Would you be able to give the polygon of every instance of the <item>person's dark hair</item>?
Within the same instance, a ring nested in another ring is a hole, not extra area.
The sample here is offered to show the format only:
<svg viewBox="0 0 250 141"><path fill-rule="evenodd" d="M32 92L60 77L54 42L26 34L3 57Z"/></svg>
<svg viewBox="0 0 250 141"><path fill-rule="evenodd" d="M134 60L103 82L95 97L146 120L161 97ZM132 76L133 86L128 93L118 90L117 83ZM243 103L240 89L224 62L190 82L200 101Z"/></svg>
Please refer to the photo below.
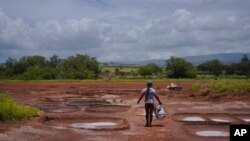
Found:
<svg viewBox="0 0 250 141"><path fill-rule="evenodd" d="M153 84L154 83L150 80L148 80L147 83L147 87L151 87Z"/></svg>
<svg viewBox="0 0 250 141"><path fill-rule="evenodd" d="M152 81L148 80L147 83L147 91L145 100L148 99L148 93L149 95L150 86L151 88L153 84Z"/></svg>

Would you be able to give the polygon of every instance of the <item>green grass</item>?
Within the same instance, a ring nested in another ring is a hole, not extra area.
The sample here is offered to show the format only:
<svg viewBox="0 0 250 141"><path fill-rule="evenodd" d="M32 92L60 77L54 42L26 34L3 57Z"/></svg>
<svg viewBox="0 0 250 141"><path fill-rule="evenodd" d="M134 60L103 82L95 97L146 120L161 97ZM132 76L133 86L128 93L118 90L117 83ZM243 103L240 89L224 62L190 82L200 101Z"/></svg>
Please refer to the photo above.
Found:
<svg viewBox="0 0 250 141"><path fill-rule="evenodd" d="M209 87L210 89L220 93L227 92L234 92L232 93L239 92L250 92L250 81L246 79L224 79L222 80L218 80L210 82Z"/></svg>
<svg viewBox="0 0 250 141"><path fill-rule="evenodd" d="M16 103L16 102L9 94L5 93L0 93L0 120L5 121L12 121L19 120L23 118L25 118L32 117L37 115L39 110L35 108L21 104Z"/></svg>
<svg viewBox="0 0 250 141"><path fill-rule="evenodd" d="M201 84L197 82L193 83L190 89L192 92L199 92L201 88Z"/></svg>
<svg viewBox="0 0 250 141"><path fill-rule="evenodd" d="M115 66L103 66L102 68L102 72L108 71L112 73L115 73L115 69L117 68L122 72L131 72L132 71L137 72L139 68L140 67L133 67L125 66L121 67Z"/></svg>

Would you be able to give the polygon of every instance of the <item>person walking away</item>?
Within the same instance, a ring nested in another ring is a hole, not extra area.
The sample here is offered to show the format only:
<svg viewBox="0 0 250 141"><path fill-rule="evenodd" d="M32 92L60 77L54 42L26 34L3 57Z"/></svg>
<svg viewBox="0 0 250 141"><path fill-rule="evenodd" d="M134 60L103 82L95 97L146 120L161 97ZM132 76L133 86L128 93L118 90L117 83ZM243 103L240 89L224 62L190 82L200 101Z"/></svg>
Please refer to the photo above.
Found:
<svg viewBox="0 0 250 141"><path fill-rule="evenodd" d="M153 84L153 82L151 81L147 81L147 88L144 88L141 93L141 95L137 102L138 105L140 101L145 95L145 109L146 115L145 114L146 121L146 125L144 126L148 127L151 127L152 125L153 116L154 108L154 96L157 99L160 105L162 104L159 98L156 94L156 90L152 88Z"/></svg>

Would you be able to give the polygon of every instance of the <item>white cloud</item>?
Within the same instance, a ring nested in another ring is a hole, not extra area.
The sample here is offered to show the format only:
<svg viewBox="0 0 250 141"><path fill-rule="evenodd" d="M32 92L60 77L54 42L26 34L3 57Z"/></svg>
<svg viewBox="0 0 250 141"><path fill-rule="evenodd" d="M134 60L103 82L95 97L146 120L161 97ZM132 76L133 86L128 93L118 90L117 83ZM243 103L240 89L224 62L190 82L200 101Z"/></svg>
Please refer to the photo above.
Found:
<svg viewBox="0 0 250 141"><path fill-rule="evenodd" d="M0 26L0 47L2 51L8 52L11 57L18 49L21 53L25 51L31 53L39 54L42 52L50 50L57 54L61 54L60 51L65 50L71 50L76 53L80 51L87 52L89 48L97 48L101 45L104 40L105 35L109 29L109 26L94 20L87 19L75 20L68 20L64 23L60 23L55 20L44 22L37 22L33 27L25 23L21 18L15 19L11 19L2 12L0 10L0 17L1 21Z"/></svg>
<svg viewBox="0 0 250 141"><path fill-rule="evenodd" d="M54 54L64 57L78 53L88 53L89 55L97 57L100 61L127 61L153 59L165 59L172 55L183 56L207 54L226 52L250 52L250 16L248 10L245 5L250 2L243 0L239 0L237 4L234 0L227 1L209 0L187 0L183 1L177 0L160 0L154 1L150 0L144 1L139 0L137 4L133 0L123 1L112 0L108 1L73 1L62 0L57 8L58 1L30 2L31 6L18 2L19 7L11 5L14 0L10 2L0 2L3 7L0 11L0 61L5 60L8 56L13 57L18 57L26 55L40 54L46 56ZM31 9L33 11L23 12L27 9ZM13 8L18 12L14 13ZM46 12L43 8L47 8Z"/></svg>

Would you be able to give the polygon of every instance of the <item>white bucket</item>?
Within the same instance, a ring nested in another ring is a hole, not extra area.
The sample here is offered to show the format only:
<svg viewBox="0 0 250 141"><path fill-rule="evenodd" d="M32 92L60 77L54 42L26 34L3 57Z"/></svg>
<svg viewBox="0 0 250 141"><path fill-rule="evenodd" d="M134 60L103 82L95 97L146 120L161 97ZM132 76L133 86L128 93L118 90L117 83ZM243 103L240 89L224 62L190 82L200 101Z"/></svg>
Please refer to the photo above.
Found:
<svg viewBox="0 0 250 141"><path fill-rule="evenodd" d="M164 118L166 114L165 115L165 111L163 105L157 105L155 109L155 114L157 118Z"/></svg>

